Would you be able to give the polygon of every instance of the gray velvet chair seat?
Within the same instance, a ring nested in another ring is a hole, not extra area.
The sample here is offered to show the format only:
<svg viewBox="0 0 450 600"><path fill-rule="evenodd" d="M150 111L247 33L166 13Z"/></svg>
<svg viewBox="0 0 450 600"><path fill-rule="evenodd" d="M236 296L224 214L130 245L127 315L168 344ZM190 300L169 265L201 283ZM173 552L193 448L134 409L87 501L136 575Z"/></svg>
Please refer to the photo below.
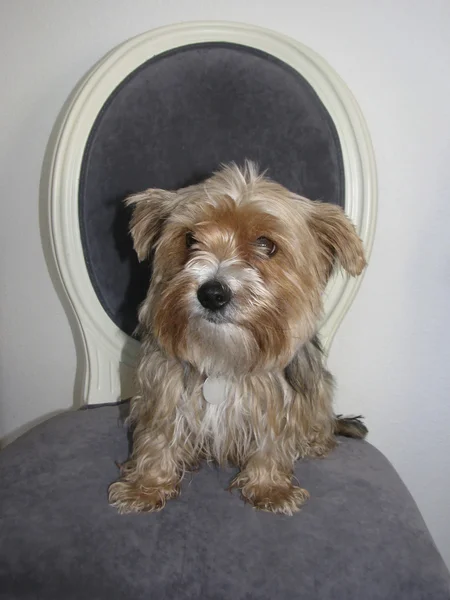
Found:
<svg viewBox="0 0 450 600"><path fill-rule="evenodd" d="M449 575L411 496L388 461L368 443L344 439L328 459L299 461L295 474L312 495L308 505L292 518L254 511L234 494L224 491L233 472L206 467L186 479L181 496L157 514L119 515L107 503L106 487L118 475L114 462L127 458L128 440L121 416L127 405L102 407L65 413L42 424L0 452L0 599L118 599L123 598L229 600L247 599L396 600L450 599Z"/></svg>

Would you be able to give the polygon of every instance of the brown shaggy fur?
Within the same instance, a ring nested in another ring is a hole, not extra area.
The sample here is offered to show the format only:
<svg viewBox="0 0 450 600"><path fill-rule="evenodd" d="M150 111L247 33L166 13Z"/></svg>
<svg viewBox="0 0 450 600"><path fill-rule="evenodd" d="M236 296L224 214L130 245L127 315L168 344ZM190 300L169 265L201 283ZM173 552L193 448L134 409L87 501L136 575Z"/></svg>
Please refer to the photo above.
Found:
<svg viewBox="0 0 450 600"><path fill-rule="evenodd" d="M139 311L142 351L137 376L140 392L132 401L133 453L121 470L121 478L109 487L109 501L122 512L159 510L178 493L184 473L197 467L202 459L239 465L240 471L230 486L241 490L243 498L257 508L287 514L297 510L309 494L292 483L294 461L301 457L326 455L336 444L335 434L363 437L367 431L359 419L337 419L332 410L333 379L325 367L315 330L322 311L321 295L336 263L353 276L360 274L365 265L363 246L354 228L340 208L299 197L258 173L250 162L242 170L231 164L203 183L173 192L150 189L127 200L134 209L130 230L139 260L145 260L154 251L153 275L148 294ZM222 311L213 312L203 307L196 296L200 285L212 280L223 282L231 292L231 300ZM227 377L227 394L224 402L215 406L205 401L201 390L206 377L217 376Z"/></svg>

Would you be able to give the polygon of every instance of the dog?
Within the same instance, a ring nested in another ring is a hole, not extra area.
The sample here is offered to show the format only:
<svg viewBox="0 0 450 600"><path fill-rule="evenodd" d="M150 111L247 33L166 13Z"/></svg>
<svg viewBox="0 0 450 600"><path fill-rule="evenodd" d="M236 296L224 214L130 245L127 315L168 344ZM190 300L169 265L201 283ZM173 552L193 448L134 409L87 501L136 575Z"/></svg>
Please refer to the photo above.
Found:
<svg viewBox="0 0 450 600"><path fill-rule="evenodd" d="M332 405L333 379L325 366L317 331L322 311L322 295L333 269L340 266L351 276L358 276L366 266L363 244L341 207L300 197L260 172L251 161L240 167L233 163L222 167L204 182L175 191L148 189L125 200L132 211L130 230L138 260L153 259L153 271L148 293L138 312L141 355L137 373L138 393L132 401L129 420L133 431L133 448L129 460L120 467L120 479L109 486L109 501L120 513L161 510L169 499L178 496L184 473L197 469L202 459L237 466L240 470L229 487L239 489L244 500L258 509L291 515L308 499L308 492L292 483L294 462L301 457L323 457L337 445L336 435L363 438L368 431L359 417L343 418L334 414Z"/></svg>

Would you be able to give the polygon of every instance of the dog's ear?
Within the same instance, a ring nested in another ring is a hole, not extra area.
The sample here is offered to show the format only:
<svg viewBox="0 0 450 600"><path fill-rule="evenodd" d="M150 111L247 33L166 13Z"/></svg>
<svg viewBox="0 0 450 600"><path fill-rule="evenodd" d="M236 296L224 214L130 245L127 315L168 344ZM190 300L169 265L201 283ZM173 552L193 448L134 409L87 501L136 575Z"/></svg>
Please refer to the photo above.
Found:
<svg viewBox="0 0 450 600"><path fill-rule="evenodd" d="M357 234L354 226L340 207L327 203L313 202L310 218L310 225L314 234L318 240L323 254L331 270L337 261L350 275L355 276L359 275L363 270L366 264L363 245L361 240Z"/></svg>
<svg viewBox="0 0 450 600"><path fill-rule="evenodd" d="M148 258L155 243L160 235L165 221L176 206L178 199L177 193L160 189L148 189L143 192L129 196L125 201L126 206L132 208L132 214L130 222L130 231L133 241L135 251L140 262Z"/></svg>

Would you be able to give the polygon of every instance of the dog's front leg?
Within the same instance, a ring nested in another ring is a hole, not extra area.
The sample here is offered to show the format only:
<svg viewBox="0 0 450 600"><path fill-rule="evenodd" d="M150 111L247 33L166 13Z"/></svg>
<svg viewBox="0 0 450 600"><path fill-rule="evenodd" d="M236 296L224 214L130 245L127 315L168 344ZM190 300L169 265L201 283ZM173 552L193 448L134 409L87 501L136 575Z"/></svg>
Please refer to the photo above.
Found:
<svg viewBox="0 0 450 600"><path fill-rule="evenodd" d="M231 484L231 488L239 488L244 499L258 509L282 514L291 515L299 509L309 496L307 491L292 484L294 457L290 461L283 457L277 456L276 448L265 448L254 452Z"/></svg>
<svg viewBox="0 0 450 600"><path fill-rule="evenodd" d="M129 460L121 466L121 478L110 486L108 492L109 502L122 513L133 512L149 512L161 510L165 505L167 500L178 495L182 478L185 471L195 465L196 452L190 443L186 424L179 412L179 407L184 387L182 370L180 366L169 362L157 352L149 354L148 363L142 365L139 374L142 392L140 396L133 400L130 419L133 424L133 449Z"/></svg>
<svg viewBox="0 0 450 600"><path fill-rule="evenodd" d="M180 483L183 475L182 456L179 447L171 444L165 433L160 432L155 438L152 431L139 430L134 433L134 446L131 458L121 466L121 476L118 481L110 485L108 492L110 504L116 507L120 513L137 512L149 512L161 510L165 505L167 500L178 495Z"/></svg>

